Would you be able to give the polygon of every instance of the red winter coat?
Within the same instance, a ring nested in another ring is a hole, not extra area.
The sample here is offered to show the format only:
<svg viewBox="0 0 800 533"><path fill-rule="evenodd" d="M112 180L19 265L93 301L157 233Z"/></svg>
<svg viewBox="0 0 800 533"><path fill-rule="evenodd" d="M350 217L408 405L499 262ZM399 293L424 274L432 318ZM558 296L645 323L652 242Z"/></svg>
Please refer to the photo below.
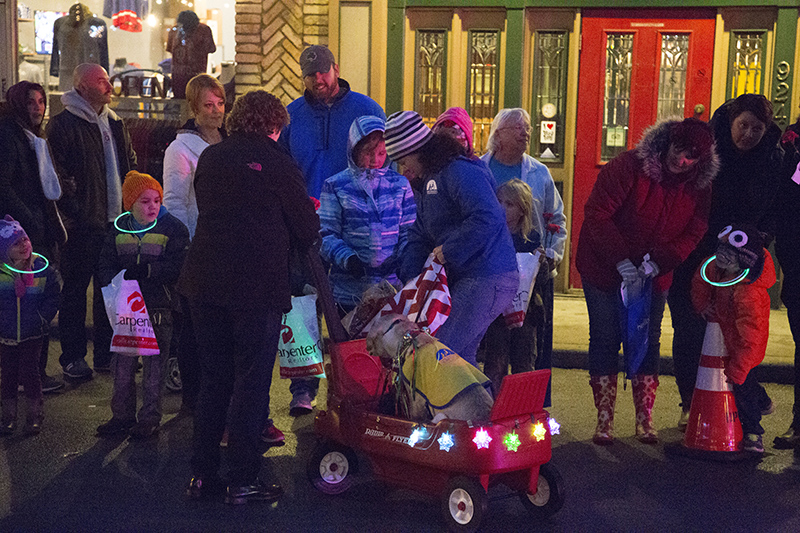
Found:
<svg viewBox="0 0 800 533"><path fill-rule="evenodd" d="M700 269L696 272L692 282L692 299L695 309L710 322L716 322L720 324L728 357L725 367L725 375L736 384L743 384L750 370L760 364L764 359L769 333L770 298L767 291L776 281L775 267L768 251L764 249L765 259L762 273L755 281L746 280L729 287L715 287L704 281L700 275ZM707 276L713 281L719 281L721 277L719 271L712 264L706 269Z"/></svg>
<svg viewBox="0 0 800 533"><path fill-rule="evenodd" d="M646 253L658 266L661 274L654 279L654 290L661 292L669 288L672 278L672 270L685 260L706 232L711 195L711 183L719 167L718 157L713 149L702 155L694 168L685 174L674 175L665 168L663 159L669 148L669 129L677 120L664 120L649 128L635 149L622 153L603 167L585 206L585 217L581 230L576 256L576 265L583 281L605 291L618 289L622 280L616 268L619 262L629 258L638 267Z"/></svg>

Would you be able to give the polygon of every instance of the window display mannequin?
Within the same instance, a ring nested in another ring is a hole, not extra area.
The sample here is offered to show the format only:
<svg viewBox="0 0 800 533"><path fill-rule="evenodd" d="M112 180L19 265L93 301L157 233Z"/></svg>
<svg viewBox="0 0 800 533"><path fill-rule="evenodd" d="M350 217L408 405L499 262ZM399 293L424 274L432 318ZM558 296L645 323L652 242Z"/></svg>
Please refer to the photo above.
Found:
<svg viewBox="0 0 800 533"><path fill-rule="evenodd" d="M53 31L53 50L50 68L50 75L59 77L59 90L66 91L72 89L72 74L75 67L83 63L95 63L108 70L109 64L107 30L106 24L102 19L95 17L86 5L77 3L70 7L68 15L55 20Z"/></svg>
<svg viewBox="0 0 800 533"><path fill-rule="evenodd" d="M185 99L185 86L191 78L198 74L207 72L207 55L215 52L216 48L211 30L208 26L200 22L199 18L194 12L186 10L179 13L176 26L171 29L168 35L167 46L167 51L172 53L171 69L172 73L172 87L174 98Z"/></svg>

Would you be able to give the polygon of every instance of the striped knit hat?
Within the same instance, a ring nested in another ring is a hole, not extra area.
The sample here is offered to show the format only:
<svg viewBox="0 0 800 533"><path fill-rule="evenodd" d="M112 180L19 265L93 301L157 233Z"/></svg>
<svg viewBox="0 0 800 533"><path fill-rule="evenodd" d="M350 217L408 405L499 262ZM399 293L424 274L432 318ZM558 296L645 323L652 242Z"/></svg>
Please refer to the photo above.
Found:
<svg viewBox="0 0 800 533"><path fill-rule="evenodd" d="M430 128L424 124L420 115L413 111L403 111L392 114L387 120L385 134L387 154L392 160L396 161L418 150L427 143L433 134Z"/></svg>

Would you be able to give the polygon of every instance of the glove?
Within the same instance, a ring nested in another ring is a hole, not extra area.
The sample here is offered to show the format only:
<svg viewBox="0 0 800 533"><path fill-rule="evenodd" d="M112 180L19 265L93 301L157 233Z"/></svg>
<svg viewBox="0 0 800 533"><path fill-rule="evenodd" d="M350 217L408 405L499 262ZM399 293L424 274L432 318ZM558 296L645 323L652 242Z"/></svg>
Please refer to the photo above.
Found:
<svg viewBox="0 0 800 533"><path fill-rule="evenodd" d="M345 265L345 270L351 275L357 278L362 278L365 274L365 266L363 262L354 254L347 258Z"/></svg>
<svg viewBox="0 0 800 533"><path fill-rule="evenodd" d="M129 280L140 280L145 279L149 277L150 269L150 264L137 264L132 266L127 269L124 275L124 279Z"/></svg>
<svg viewBox="0 0 800 533"><path fill-rule="evenodd" d="M629 284L633 284L640 278L639 273L637 269L629 259L624 260L619 262L616 266L617 270L622 277L623 283Z"/></svg>
<svg viewBox="0 0 800 533"><path fill-rule="evenodd" d="M643 261L638 270L640 276L644 278L650 277L653 278L659 275L660 270L658 266L655 262L650 259L650 255L646 254L643 259Z"/></svg>

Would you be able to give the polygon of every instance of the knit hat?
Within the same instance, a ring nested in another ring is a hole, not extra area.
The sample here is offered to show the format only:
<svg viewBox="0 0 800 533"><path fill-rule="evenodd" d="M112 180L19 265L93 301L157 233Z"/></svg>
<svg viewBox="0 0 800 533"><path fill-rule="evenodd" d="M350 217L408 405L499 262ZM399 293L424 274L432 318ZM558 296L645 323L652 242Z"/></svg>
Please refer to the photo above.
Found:
<svg viewBox="0 0 800 533"><path fill-rule="evenodd" d="M332 53L326 46L320 45L311 45L302 52L299 61L303 77L310 76L318 72L322 73L326 73L330 70L331 66L335 64L335 59Z"/></svg>
<svg viewBox="0 0 800 533"><path fill-rule="evenodd" d="M735 249L740 267L753 269L764 259L763 246L763 237L756 227L750 224L734 224L725 227L718 235L720 241L719 246L727 246Z"/></svg>
<svg viewBox="0 0 800 533"><path fill-rule="evenodd" d="M122 187L123 207L128 212L140 195L146 190L151 189L157 191L163 200L163 190L161 185L150 175L135 171L131 171L126 174Z"/></svg>
<svg viewBox="0 0 800 533"><path fill-rule="evenodd" d="M385 138L387 154L392 160L396 161L418 150L427 143L433 134L430 128L424 124L420 115L413 111L401 111L393 114L388 118L386 123Z"/></svg>
<svg viewBox="0 0 800 533"><path fill-rule="evenodd" d="M690 150L692 157L699 157L707 153L714 146L714 136L711 128L707 123L695 118L691 117L678 122L671 126L669 133L669 139L671 144L682 150Z"/></svg>
<svg viewBox="0 0 800 533"><path fill-rule="evenodd" d="M0 220L0 261L4 262L8 260L8 251L20 238L28 236L20 224L9 215L6 215L4 219Z"/></svg>
<svg viewBox="0 0 800 533"><path fill-rule="evenodd" d="M437 127L448 121L450 121L457 125L464 133L468 143L470 151L473 149L473 123L467 111L460 107L451 107L442 113L437 119L432 128L435 131Z"/></svg>

